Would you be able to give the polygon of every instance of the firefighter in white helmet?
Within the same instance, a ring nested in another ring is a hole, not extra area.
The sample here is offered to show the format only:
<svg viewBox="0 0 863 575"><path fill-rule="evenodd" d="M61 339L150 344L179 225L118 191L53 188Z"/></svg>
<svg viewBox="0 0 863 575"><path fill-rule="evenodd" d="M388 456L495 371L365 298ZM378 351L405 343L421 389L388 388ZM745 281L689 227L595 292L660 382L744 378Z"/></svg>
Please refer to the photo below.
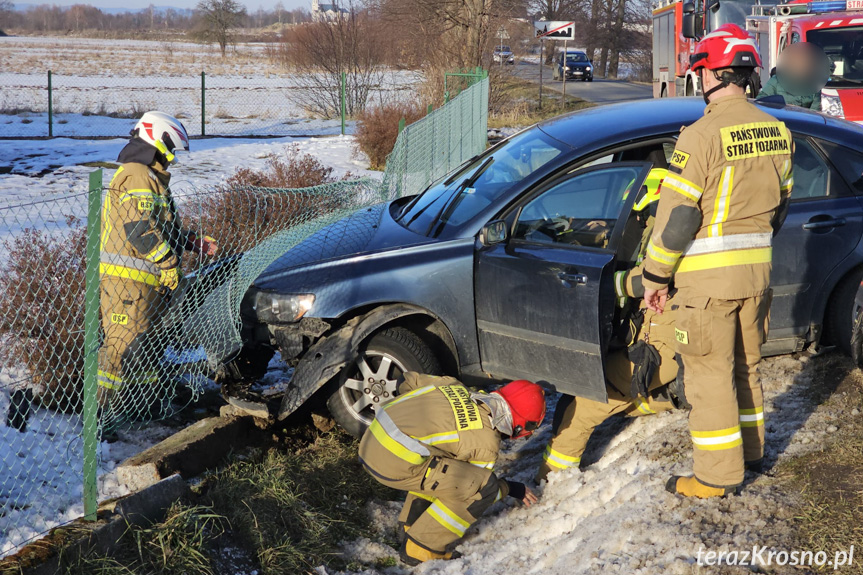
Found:
<svg viewBox="0 0 863 575"><path fill-rule="evenodd" d="M188 249L211 256L217 254L218 246L213 239L183 228L169 189L170 175L167 168L176 161L176 152L189 150L189 138L183 123L168 114L154 111L143 115L131 132L131 139L118 156L119 167L104 198L101 218L100 297L104 338L99 354L99 402L105 417L122 417L121 409L115 403L115 398L152 396L159 381L158 366L166 344L153 334L181 277L180 265L183 252Z"/></svg>

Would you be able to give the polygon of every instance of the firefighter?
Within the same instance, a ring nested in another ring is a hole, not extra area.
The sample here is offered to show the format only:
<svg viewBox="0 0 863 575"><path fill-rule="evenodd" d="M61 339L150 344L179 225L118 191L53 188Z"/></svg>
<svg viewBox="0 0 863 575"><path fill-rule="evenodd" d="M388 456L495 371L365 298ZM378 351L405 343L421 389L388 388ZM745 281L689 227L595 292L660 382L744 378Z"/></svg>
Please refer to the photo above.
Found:
<svg viewBox="0 0 863 575"><path fill-rule="evenodd" d="M590 436L595 427L611 416L618 414L632 417L655 414L686 405L682 390L670 388L670 383L676 382L678 367L675 357L674 312L667 312L661 315L642 306L630 313L622 312L624 329L621 337L623 348L610 354L606 363L608 403L604 403L584 398L561 397L555 410L552 438L543 455L543 462L536 476L537 483L545 479L549 472L578 467ZM635 268L616 272L614 279L615 291L621 308L627 309L633 304L643 303L642 271L641 264L653 228L661 181L669 173L663 168L653 168L632 208L643 230Z"/></svg>
<svg viewBox="0 0 863 575"><path fill-rule="evenodd" d="M398 388L399 397L377 411L376 418L361 440L359 454L362 466L379 482L392 488L409 492L399 518L402 561L411 566L428 560L453 558L450 548L490 505L508 495L529 506L537 501L537 497L522 483L500 480L493 471L502 437L520 438L529 436L540 424L545 414L545 402L542 387L527 381L515 381L490 394L471 392L456 379L407 372Z"/></svg>
<svg viewBox="0 0 863 575"><path fill-rule="evenodd" d="M131 139L119 154L118 161L121 165L111 181L103 202L101 228L100 299L104 337L99 353L98 395L104 421L122 416L122 408L113 400L120 398L124 402L143 393L151 395L158 390L158 365L167 342L153 335L167 307L171 293L177 289L181 276L180 267L183 250L189 250L214 256L219 248L213 239L182 228L169 188L170 175L167 168L176 161L175 152L189 150L188 134L180 121L164 113L153 111L143 115L131 132Z"/></svg>
<svg viewBox="0 0 863 575"><path fill-rule="evenodd" d="M745 89L754 68L762 65L755 43L746 32L734 24L725 24L699 41L691 58L692 69L699 74L707 107L702 118L682 131L670 163L670 172L663 182L656 222L643 267L644 300L647 308L660 314L666 309L676 310L675 346L682 359L686 397L692 408L688 423L694 448L694 476L669 478L666 488L673 493L703 498L723 496L736 490L743 482L745 465L758 469L763 456L764 426L762 391L757 369L766 332L773 237L785 219L792 183L792 136L785 125L746 100ZM669 309L667 298L672 272L677 293Z"/></svg>

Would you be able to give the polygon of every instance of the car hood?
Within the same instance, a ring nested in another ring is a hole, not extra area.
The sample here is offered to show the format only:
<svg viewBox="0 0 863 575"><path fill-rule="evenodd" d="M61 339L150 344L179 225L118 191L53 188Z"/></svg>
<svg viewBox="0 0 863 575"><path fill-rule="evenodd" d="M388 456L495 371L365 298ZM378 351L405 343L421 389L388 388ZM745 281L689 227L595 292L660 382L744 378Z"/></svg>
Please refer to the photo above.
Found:
<svg viewBox="0 0 863 575"><path fill-rule="evenodd" d="M391 211L394 202L388 202L359 210L313 233L272 262L254 282L254 286L265 291L269 285L288 274L318 266L341 259L432 243L437 241L408 230L394 220Z"/></svg>

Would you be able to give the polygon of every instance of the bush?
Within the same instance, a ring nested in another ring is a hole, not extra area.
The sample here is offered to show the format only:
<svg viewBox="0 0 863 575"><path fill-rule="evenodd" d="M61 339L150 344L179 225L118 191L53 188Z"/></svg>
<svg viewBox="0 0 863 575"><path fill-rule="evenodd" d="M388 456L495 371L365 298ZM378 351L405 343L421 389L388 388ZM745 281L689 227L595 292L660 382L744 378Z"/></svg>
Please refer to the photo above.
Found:
<svg viewBox="0 0 863 575"><path fill-rule="evenodd" d="M80 409L83 375L84 347L84 317L86 228L79 219L67 215L66 222L70 230L60 237L35 229L25 229L13 239L2 242L8 257L0 278L0 333L4 334L0 363L6 366L26 365L32 378L30 385L43 404L66 412Z"/></svg>
<svg viewBox="0 0 863 575"><path fill-rule="evenodd" d="M216 193L199 197L188 204L185 211L187 221L195 221L195 227L201 233L213 236L220 245L219 257L225 257L244 252L271 234L340 208L344 199L336 194L323 191L297 191L338 181L332 174L333 169L324 165L308 154L302 154L297 147L291 147L283 157L271 155L264 170L239 168ZM194 258L186 258L187 264L192 265ZM272 190L260 188L277 188Z"/></svg>
<svg viewBox="0 0 863 575"><path fill-rule="evenodd" d="M357 149L366 155L369 159L371 169L384 170L387 157L392 151L395 145L398 134L399 123L402 118L406 119L406 124L410 124L422 118L424 114L417 104L387 104L365 110L359 115L356 135Z"/></svg>

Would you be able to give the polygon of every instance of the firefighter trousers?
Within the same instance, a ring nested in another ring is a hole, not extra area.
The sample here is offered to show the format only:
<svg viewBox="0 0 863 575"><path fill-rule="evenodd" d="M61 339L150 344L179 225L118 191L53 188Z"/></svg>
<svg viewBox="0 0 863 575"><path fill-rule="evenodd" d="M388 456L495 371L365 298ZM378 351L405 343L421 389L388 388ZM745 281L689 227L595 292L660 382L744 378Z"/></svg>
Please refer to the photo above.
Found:
<svg viewBox="0 0 863 575"><path fill-rule="evenodd" d="M683 360L685 392L692 409L689 418L689 426L693 445L694 475L701 483L718 487L731 487L741 485L744 475L744 461L757 461L763 457L764 431L763 399L758 367L761 357L761 345L765 341L770 300L769 295L736 300L724 300L688 294L677 294L680 302L676 328L677 348Z"/></svg>
<svg viewBox="0 0 863 575"><path fill-rule="evenodd" d="M671 401L659 396L658 392L677 376L678 368L673 349L663 344L658 344L657 349L662 359L650 385L651 395L648 399L639 397L633 398L630 391L632 375L634 367L623 350L609 354L606 364L608 402L604 403L584 398L577 398L565 395L561 397L555 409L553 425L553 436L546 448L541 466L536 477L537 482L546 478L549 472L578 467L590 436L595 428L609 417L619 414L632 417L655 414L673 409L674 405Z"/></svg>
<svg viewBox="0 0 863 575"><path fill-rule="evenodd" d="M468 528L495 502L500 498L497 479L491 470L475 466L467 462L440 456L432 456L420 465L403 464L397 470L388 462L392 459L387 455L383 455L384 469L377 469L375 453L386 448L366 445L361 447L362 462L365 468L377 481L391 488L409 492L398 521L406 524L408 537L420 546L437 553L444 553L447 547L463 537ZM375 441L364 437L363 443Z"/></svg>
<svg viewBox="0 0 863 575"><path fill-rule="evenodd" d="M131 408L144 409L150 406L158 393L159 365L167 343L155 335L168 300L156 287L129 279L102 276L100 283L100 303L104 338L99 353L98 382L99 389L98 396L100 405L104 410L109 408L118 414L127 412Z"/></svg>

